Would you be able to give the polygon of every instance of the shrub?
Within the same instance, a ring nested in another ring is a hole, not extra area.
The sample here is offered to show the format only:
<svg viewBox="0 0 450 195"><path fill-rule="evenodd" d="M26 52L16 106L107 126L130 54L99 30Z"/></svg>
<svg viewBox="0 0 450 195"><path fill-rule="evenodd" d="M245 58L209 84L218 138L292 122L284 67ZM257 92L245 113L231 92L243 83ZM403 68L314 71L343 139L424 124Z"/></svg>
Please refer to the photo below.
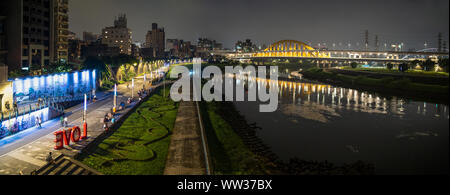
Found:
<svg viewBox="0 0 450 195"><path fill-rule="evenodd" d="M408 65L409 64L403 63L399 65L399 70L400 72L404 72L408 71L409 68Z"/></svg>
<svg viewBox="0 0 450 195"><path fill-rule="evenodd" d="M386 66L386 67L388 70L392 70L393 68L393 64L392 63L388 63Z"/></svg>

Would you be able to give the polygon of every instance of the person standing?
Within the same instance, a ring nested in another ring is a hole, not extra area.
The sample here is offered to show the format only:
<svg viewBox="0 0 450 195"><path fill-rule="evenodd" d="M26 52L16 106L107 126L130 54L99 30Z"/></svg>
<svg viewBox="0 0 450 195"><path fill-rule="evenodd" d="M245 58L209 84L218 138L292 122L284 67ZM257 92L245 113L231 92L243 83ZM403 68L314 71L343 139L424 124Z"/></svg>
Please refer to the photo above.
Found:
<svg viewBox="0 0 450 195"><path fill-rule="evenodd" d="M52 157L52 152L49 152L49 153L46 158L46 162L49 163L53 164L54 162L53 155Z"/></svg>
<svg viewBox="0 0 450 195"><path fill-rule="evenodd" d="M66 117L68 116L64 117L64 127L67 127L68 123L68 118Z"/></svg>
<svg viewBox="0 0 450 195"><path fill-rule="evenodd" d="M41 117L38 117L38 120L39 128L43 128L42 127L41 125L42 121Z"/></svg>
<svg viewBox="0 0 450 195"><path fill-rule="evenodd" d="M64 112L63 115L60 116L60 122L62 128L64 125Z"/></svg>
<svg viewBox="0 0 450 195"><path fill-rule="evenodd" d="M108 126L106 122L103 124L104 131L108 131Z"/></svg>
<svg viewBox="0 0 450 195"><path fill-rule="evenodd" d="M15 114L18 115L18 107L17 102L14 102L13 106Z"/></svg>

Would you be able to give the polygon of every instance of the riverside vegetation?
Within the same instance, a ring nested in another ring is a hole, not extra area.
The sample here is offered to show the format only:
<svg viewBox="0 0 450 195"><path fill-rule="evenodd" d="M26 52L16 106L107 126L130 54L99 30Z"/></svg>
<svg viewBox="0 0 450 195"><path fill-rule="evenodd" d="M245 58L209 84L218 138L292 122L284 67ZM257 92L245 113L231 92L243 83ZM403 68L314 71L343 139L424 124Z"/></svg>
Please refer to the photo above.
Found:
<svg viewBox="0 0 450 195"><path fill-rule="evenodd" d="M104 140L92 150L92 152L82 154L80 158L83 163L107 175L162 175L164 171L167 154L172 132L174 126L177 113L178 103L173 102L169 97L169 89L166 88L165 94L160 87L149 99L141 104L123 123L112 135Z"/></svg>
<svg viewBox="0 0 450 195"><path fill-rule="evenodd" d="M302 74L307 78L322 81L347 87L372 90L378 92L383 95L395 95L413 99L426 100L438 102L448 103L449 89L449 85L436 85L413 82L407 78L395 78L391 77L373 78L366 76L353 76L341 74L334 72L324 71L323 69L311 68L302 72Z"/></svg>

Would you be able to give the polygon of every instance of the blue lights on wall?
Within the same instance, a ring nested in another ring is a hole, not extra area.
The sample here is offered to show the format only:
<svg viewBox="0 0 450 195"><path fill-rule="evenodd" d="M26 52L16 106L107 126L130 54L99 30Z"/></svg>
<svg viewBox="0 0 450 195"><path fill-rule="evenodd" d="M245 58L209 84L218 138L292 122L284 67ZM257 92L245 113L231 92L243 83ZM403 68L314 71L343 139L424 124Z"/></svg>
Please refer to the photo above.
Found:
<svg viewBox="0 0 450 195"><path fill-rule="evenodd" d="M30 128L38 126L37 125L38 121L37 117L39 117L40 118L42 123L49 120L49 109L48 107L40 110L16 117L2 121L0 125L0 139L1 139L8 136L13 135Z"/></svg>
<svg viewBox="0 0 450 195"><path fill-rule="evenodd" d="M29 101L37 100L38 98L71 96L78 95L91 92L91 91L96 89L96 70L86 70L84 71L74 72L40 76L32 77L18 78L13 81L13 91L15 100L19 103L23 101L31 100Z"/></svg>

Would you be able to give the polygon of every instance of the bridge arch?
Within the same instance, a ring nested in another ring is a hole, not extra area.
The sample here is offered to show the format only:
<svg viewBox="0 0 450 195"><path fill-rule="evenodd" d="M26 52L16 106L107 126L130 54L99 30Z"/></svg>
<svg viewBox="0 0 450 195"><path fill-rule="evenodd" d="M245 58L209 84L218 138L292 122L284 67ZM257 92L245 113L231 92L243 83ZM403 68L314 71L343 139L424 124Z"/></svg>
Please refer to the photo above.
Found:
<svg viewBox="0 0 450 195"><path fill-rule="evenodd" d="M326 58L330 57L330 53L324 52L319 51L308 45L303 42L294 40L281 40L271 45L264 50L265 51L258 52L253 56L256 57L301 57L306 58L310 57L319 58Z"/></svg>

